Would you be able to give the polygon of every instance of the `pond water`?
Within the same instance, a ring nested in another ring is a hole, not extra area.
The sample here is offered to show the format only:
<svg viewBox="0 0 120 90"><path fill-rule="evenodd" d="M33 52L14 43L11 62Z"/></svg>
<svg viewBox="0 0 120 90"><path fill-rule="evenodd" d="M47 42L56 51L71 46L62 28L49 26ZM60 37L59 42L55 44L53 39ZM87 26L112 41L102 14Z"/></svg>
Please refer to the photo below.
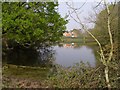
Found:
<svg viewBox="0 0 120 90"><path fill-rule="evenodd" d="M56 63L63 66L68 67L73 65L77 63L80 63L81 61L85 63L89 62L90 65L94 67L96 62L95 53L94 55L93 49L87 46L84 45L78 48L70 47L63 47L55 46L54 49L56 51L55 54L55 63Z"/></svg>
<svg viewBox="0 0 120 90"><path fill-rule="evenodd" d="M45 47L41 49L36 50L38 51L31 49L24 49L18 48L14 50L9 51L6 56L3 56L3 62L7 62L9 64L21 65L26 66L51 66L55 64L58 64L63 66L66 67L72 66L76 64L76 63L80 63L81 61L85 63L89 62L89 64L93 67L97 66L96 65L96 50L97 52L96 46L92 44L88 45L85 44L83 45L79 43L61 43L63 44L56 45L51 48L46 49Z"/></svg>

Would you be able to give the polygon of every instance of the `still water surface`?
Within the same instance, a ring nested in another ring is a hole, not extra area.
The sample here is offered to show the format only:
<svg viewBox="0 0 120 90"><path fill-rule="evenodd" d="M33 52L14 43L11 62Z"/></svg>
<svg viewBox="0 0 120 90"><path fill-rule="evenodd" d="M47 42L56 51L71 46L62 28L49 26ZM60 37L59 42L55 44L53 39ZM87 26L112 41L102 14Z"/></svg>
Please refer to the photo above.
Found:
<svg viewBox="0 0 120 90"><path fill-rule="evenodd" d="M76 63L82 62L81 61L85 63L89 62L90 65L94 67L96 62L95 53L94 55L93 49L87 46L84 45L78 48L70 47L63 47L55 46L54 49L56 51L55 54L55 63L56 63L63 66L68 67L74 65Z"/></svg>

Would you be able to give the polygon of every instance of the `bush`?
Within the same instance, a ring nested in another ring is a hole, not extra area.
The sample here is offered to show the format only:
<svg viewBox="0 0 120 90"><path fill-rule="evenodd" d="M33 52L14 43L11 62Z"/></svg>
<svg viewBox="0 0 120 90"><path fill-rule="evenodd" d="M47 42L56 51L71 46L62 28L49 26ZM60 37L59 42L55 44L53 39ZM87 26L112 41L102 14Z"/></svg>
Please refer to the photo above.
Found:
<svg viewBox="0 0 120 90"><path fill-rule="evenodd" d="M58 65L54 68L58 69L54 72L54 71L53 69L54 74L53 72L52 75L48 77L47 83L49 83L50 87L65 88L91 88L89 87L93 88L100 87L106 86L105 85L102 80L103 79L101 74L103 73L100 73L102 67L94 68L89 65L90 64L85 65L85 64L81 62L80 64L76 64L75 66L67 68L59 66Z"/></svg>

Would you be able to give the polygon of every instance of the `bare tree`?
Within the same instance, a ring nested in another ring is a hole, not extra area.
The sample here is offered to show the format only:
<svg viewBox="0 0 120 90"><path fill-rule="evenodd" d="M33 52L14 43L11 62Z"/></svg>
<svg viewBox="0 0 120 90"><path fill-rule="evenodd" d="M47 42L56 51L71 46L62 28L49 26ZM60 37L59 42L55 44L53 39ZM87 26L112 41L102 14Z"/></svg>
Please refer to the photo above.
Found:
<svg viewBox="0 0 120 90"><path fill-rule="evenodd" d="M109 34L110 46L110 52L107 59L106 57L105 59L105 56L102 46L100 42L87 28L83 23L81 20L77 11L82 8L85 3L79 8L76 8L67 3L66 2L67 6L73 11L69 11L69 16L73 19L81 26L83 30L87 32L97 43L99 47L100 51L99 55L100 53L100 56L101 59L100 60L105 67L105 77L107 86L110 90L111 87L109 77L109 65L112 59L113 53L113 46L114 48L113 43L113 39L111 30L110 23L111 22L110 19L110 14L111 14L109 9L109 5L107 1L105 0L101 0L97 6L95 8L99 6L102 2L103 1L104 1L105 9L106 7L107 17L107 29ZM73 12L76 16L76 18L72 16Z"/></svg>

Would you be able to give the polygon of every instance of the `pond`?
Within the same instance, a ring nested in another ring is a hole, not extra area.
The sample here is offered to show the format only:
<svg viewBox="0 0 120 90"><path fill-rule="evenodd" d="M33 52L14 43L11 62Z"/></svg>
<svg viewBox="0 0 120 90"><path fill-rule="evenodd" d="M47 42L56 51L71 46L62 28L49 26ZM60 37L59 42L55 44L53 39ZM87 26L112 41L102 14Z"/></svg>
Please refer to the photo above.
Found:
<svg viewBox="0 0 120 90"><path fill-rule="evenodd" d="M26 66L51 66L55 64L58 64L63 66L66 67L72 66L76 64L76 63L80 63L81 61L85 63L87 63L87 62L93 67L97 66L96 65L96 52L98 48L99 47L95 47L97 46L93 44L84 44L84 45L80 43L60 43L62 44L52 46L52 48L43 48L39 49L36 51L32 49L18 49L11 51L10 50L7 54L7 56L3 56L3 60L9 64L21 65Z"/></svg>
<svg viewBox="0 0 120 90"><path fill-rule="evenodd" d="M63 47L55 46L54 49L56 51L55 56L55 63L56 63L63 66L67 67L77 64L75 63L80 63L82 60L82 62L87 63L87 62L92 66L94 67L96 62L95 54L94 53L92 49L92 48L89 47L85 45L82 45L82 46L78 48L70 47Z"/></svg>

